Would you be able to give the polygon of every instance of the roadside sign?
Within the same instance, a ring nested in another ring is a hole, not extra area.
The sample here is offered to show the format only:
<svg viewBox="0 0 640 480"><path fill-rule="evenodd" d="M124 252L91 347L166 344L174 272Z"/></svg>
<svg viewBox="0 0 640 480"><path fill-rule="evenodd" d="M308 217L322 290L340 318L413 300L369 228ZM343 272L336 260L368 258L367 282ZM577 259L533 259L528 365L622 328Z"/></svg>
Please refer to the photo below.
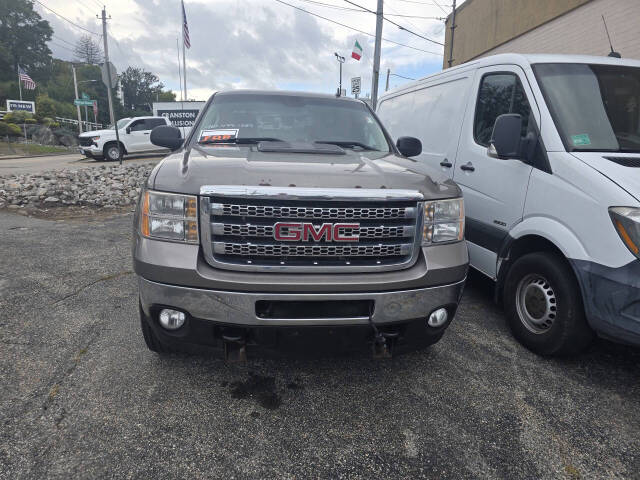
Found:
<svg viewBox="0 0 640 480"><path fill-rule="evenodd" d="M35 114L35 102L31 101L12 100L6 99L7 111L24 111L30 113Z"/></svg>
<svg viewBox="0 0 640 480"><path fill-rule="evenodd" d="M113 63L109 62L110 71L111 75L111 86L114 88L117 82L117 72L115 67ZM108 87L109 86L109 82L108 80L106 64L104 62L101 66L102 80L104 84Z"/></svg>
<svg viewBox="0 0 640 480"><path fill-rule="evenodd" d="M351 79L351 93L355 95L359 95L361 92L361 77L354 77L352 78Z"/></svg>
<svg viewBox="0 0 640 480"><path fill-rule="evenodd" d="M83 92L82 94L81 92L81 99L85 100L89 100L90 98L91 97L87 94Z"/></svg>
<svg viewBox="0 0 640 480"><path fill-rule="evenodd" d="M87 99L75 99L74 101L74 105L79 106L93 106L93 100Z"/></svg>

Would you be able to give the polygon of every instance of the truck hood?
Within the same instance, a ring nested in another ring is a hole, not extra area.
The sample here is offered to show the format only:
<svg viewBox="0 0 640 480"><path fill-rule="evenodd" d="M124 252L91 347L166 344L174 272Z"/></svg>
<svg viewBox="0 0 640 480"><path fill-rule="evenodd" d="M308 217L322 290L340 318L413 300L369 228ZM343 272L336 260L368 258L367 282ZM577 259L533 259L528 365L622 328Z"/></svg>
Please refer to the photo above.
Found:
<svg viewBox="0 0 640 480"><path fill-rule="evenodd" d="M85 132L81 134L79 134L79 137L89 137L100 136L111 135L115 136L115 131L112 129L101 129L103 130L98 130Z"/></svg>
<svg viewBox="0 0 640 480"><path fill-rule="evenodd" d="M275 152L260 152L253 146L207 147L178 152L166 157L154 170L149 179L149 186L157 190L178 193L199 194L201 186L209 185L267 186L288 187L394 189L407 189L421 192L426 199L450 198L462 195L458 186L446 176L429 176L418 171L414 160L399 157L392 153L370 152L359 152L347 149L345 155L285 153Z"/></svg>
<svg viewBox="0 0 640 480"><path fill-rule="evenodd" d="M636 165L640 165L640 154L618 153L586 152L572 152L572 155L593 168L621 187L637 200L640 201L640 168L627 166L620 163L634 161Z"/></svg>

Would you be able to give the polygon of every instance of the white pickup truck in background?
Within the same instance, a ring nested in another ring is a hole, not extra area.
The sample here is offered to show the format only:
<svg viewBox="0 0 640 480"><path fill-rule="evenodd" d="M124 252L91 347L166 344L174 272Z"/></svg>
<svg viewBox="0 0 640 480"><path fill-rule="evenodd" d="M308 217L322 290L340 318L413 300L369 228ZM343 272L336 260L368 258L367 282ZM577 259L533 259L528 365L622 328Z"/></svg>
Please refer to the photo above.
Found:
<svg viewBox="0 0 640 480"><path fill-rule="evenodd" d="M162 125L171 125L170 119L162 116L125 118L118 120L117 124L122 153L124 155L138 153L150 153L158 151L166 151L153 145L150 140L150 133L154 127ZM86 132L79 135L79 152L87 157L99 160L107 160L118 161L120 157L120 150L117 142L115 129L113 128Z"/></svg>

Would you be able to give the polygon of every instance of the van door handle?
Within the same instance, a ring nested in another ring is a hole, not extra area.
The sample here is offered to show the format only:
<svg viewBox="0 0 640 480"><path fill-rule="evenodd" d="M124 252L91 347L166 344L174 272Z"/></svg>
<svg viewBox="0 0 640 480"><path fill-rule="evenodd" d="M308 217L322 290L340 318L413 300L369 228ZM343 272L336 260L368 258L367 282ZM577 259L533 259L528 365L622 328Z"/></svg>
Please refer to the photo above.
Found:
<svg viewBox="0 0 640 480"><path fill-rule="evenodd" d="M460 168L464 171L475 171L475 168L474 168L472 163L471 162L467 162L467 163L461 166Z"/></svg>
<svg viewBox="0 0 640 480"><path fill-rule="evenodd" d="M440 164L441 166L447 168L451 168L452 166L452 164L445 158Z"/></svg>

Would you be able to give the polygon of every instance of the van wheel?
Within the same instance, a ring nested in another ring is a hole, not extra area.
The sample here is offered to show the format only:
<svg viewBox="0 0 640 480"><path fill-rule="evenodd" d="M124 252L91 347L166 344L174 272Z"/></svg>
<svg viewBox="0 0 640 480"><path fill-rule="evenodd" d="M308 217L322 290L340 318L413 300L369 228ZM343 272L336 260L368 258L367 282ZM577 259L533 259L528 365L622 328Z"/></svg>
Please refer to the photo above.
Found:
<svg viewBox="0 0 640 480"><path fill-rule="evenodd" d="M504 301L508 324L515 338L527 348L540 355L567 355L580 352L590 344L594 336L586 321L581 293L573 272L565 259L555 253L537 252L525 255L516 260L507 273L504 290Z"/></svg>
<svg viewBox="0 0 640 480"><path fill-rule="evenodd" d="M153 331L149 324L150 320L145 314L140 304L139 305L139 313L141 329L145 343L148 349L159 354L167 354L174 353L174 349L160 342L160 341Z"/></svg>
<svg viewBox="0 0 640 480"><path fill-rule="evenodd" d="M121 153L117 143L110 143L104 146L103 152L105 159L113 161L119 161Z"/></svg>

